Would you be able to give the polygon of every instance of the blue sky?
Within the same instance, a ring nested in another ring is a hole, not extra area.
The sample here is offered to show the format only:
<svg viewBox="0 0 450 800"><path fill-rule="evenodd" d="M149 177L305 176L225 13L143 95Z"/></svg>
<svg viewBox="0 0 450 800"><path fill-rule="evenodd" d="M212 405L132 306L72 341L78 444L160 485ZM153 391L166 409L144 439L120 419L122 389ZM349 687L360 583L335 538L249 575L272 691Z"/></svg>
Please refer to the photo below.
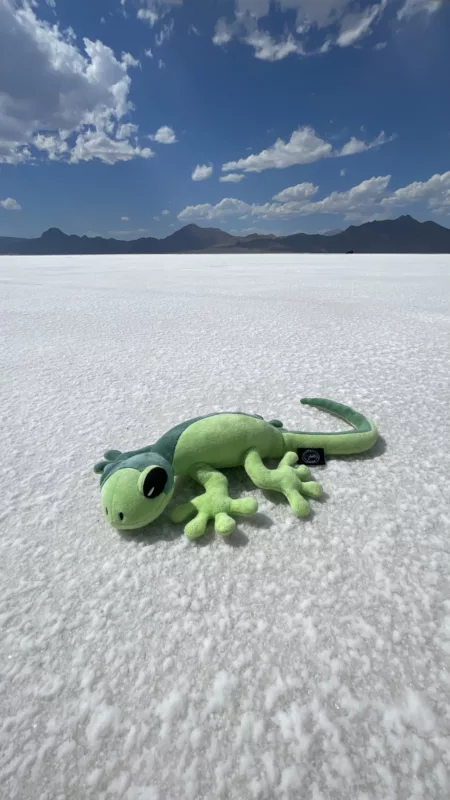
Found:
<svg viewBox="0 0 450 800"><path fill-rule="evenodd" d="M197 0L46 0L29 2L0 0L0 235L35 236L52 225L70 233L121 237L164 236L190 221L238 232L326 231L373 219L395 217L404 213L450 225L450 2L443 0Z"/></svg>

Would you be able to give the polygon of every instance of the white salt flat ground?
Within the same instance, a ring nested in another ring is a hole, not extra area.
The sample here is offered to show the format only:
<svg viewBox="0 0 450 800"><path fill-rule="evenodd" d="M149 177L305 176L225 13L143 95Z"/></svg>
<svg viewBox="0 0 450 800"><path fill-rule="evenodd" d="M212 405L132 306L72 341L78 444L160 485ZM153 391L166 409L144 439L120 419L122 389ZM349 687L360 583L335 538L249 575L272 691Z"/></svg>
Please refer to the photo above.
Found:
<svg viewBox="0 0 450 800"><path fill-rule="evenodd" d="M450 795L450 257L206 256L188 257L72 257L0 258L0 413L1 417L0 594L0 796L6 800L246 800L250 798L325 800L447 800ZM292 428L337 429L340 423L297 404L300 396L324 396L348 403L375 419L386 442L369 458L335 461L315 473L328 494L309 521L295 520L284 501L274 504L237 472L231 481L232 495L255 493L261 509L228 543L211 534L198 545L186 542L180 529L161 519L146 537L124 539L107 527L100 510L98 480L90 470L105 449L141 447L184 418L217 410L243 410L281 419Z"/></svg>

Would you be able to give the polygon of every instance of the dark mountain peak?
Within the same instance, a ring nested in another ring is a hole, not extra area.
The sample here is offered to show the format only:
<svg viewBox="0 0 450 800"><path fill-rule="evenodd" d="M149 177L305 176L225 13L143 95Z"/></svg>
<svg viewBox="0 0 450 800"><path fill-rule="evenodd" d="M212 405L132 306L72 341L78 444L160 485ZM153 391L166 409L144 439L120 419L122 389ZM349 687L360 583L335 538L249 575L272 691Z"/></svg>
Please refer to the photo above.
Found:
<svg viewBox="0 0 450 800"><path fill-rule="evenodd" d="M58 240L68 238L66 234L56 227L52 227L45 231L41 236L41 240Z"/></svg>
<svg viewBox="0 0 450 800"><path fill-rule="evenodd" d="M383 230L397 229L398 231L412 228L416 228L423 224L409 215L402 215L395 218L373 220L356 225L351 225L346 230L339 232L342 234L346 234L349 232L375 230ZM339 235L338 233L333 235Z"/></svg>
<svg viewBox="0 0 450 800"><path fill-rule="evenodd" d="M225 245L233 245L237 238L217 228L202 227L195 224L189 224L169 235L163 241L165 248L169 248L174 252L189 252L198 251Z"/></svg>
<svg viewBox="0 0 450 800"><path fill-rule="evenodd" d="M277 236L274 234L267 234L251 233L244 236L236 237L239 243L254 242L262 241L267 240L277 240Z"/></svg>
<svg viewBox="0 0 450 800"><path fill-rule="evenodd" d="M406 227L417 227L423 224L417 220L410 215L401 215L395 219L387 220L388 222L398 224L396 225L401 225L405 228Z"/></svg>

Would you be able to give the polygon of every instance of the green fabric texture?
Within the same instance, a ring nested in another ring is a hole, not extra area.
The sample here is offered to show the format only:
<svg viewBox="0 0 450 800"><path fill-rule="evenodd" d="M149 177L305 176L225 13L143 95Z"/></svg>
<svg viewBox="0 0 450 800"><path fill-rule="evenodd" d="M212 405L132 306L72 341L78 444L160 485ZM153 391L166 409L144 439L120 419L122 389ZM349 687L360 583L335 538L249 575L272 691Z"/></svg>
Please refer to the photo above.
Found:
<svg viewBox="0 0 450 800"><path fill-rule="evenodd" d="M197 425L195 429L196 431L200 428L203 433L199 434L203 437L210 428L213 421L213 428L216 424L223 429L225 422L221 417L243 417L247 421L252 418L263 420L263 417L256 415L244 414L240 412L219 412L194 418L179 424L171 429L166 433L152 446L152 450L158 453L172 464L179 441L182 435L196 423L200 423L205 422L205 425ZM233 419L231 423L233 426Z"/></svg>
<svg viewBox="0 0 450 800"><path fill-rule="evenodd" d="M283 436L280 430L272 426L262 419L241 414L232 414L224 413L199 420L186 429L179 438L175 452L174 465L175 474L189 474L193 464L199 463L206 464L217 469L230 468L243 465L246 452L252 448L256 448L263 458L281 458L284 452Z"/></svg>
<svg viewBox="0 0 450 800"><path fill-rule="evenodd" d="M158 439L155 444L133 451L108 450L103 460L94 466L94 471L101 475L100 484L105 518L118 530L130 530L148 525L160 515L172 497L174 490L174 475L189 475L205 489L204 493L170 512L171 521L182 523L193 517L185 526L185 534L190 539L200 538L206 531L209 521L213 520L216 532L224 536L230 535L237 526L233 516L255 514L258 506L254 498L232 499L228 493L228 481L219 470L243 465L256 487L283 493L297 517L306 517L310 510L309 499L319 499L322 493L321 485L310 479L309 469L297 465L297 448L324 448L326 455L344 456L368 451L377 442L378 432L375 424L348 406L321 398L304 398L301 403L328 412L344 420L352 429L336 433L307 432L286 430L278 419L266 421L261 416L235 412L223 412L195 418L179 424ZM264 459L280 459L277 469L268 469L264 464Z"/></svg>

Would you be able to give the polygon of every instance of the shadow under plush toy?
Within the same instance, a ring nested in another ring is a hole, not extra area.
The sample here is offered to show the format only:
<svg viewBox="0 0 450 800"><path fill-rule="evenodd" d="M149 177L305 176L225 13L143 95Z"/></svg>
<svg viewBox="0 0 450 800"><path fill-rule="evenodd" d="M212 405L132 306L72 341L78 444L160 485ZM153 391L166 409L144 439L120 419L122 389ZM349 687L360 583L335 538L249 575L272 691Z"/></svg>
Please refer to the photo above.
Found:
<svg viewBox="0 0 450 800"><path fill-rule="evenodd" d="M376 426L359 413L344 405L326 399L302 399L303 404L326 410L353 426L353 430L336 433L310 433L288 431L279 420L266 421L260 416L236 412L217 413L189 420L171 429L154 444L139 450L124 452L112 450L105 453L104 459L93 468L100 475L101 499L106 518L114 528L124 531L145 527L160 515L174 494L174 478L178 475L188 475L204 487L205 493L171 511L170 517L173 522L180 523L195 515L184 529L189 540L199 538L205 533L209 519L214 519L216 532L224 536L230 535L237 524L231 515L251 515L257 512L258 504L254 498L233 499L228 496L228 481L219 469L242 466L257 487L282 493L287 499L296 517L306 517L310 511L307 497L318 499L322 493L321 485L311 480L309 469L303 465L295 467L298 461L297 450L306 448L323 449L326 456L343 456L361 453L370 449L376 442L378 434ZM281 459L277 469L268 469L263 463L264 459Z"/></svg>

